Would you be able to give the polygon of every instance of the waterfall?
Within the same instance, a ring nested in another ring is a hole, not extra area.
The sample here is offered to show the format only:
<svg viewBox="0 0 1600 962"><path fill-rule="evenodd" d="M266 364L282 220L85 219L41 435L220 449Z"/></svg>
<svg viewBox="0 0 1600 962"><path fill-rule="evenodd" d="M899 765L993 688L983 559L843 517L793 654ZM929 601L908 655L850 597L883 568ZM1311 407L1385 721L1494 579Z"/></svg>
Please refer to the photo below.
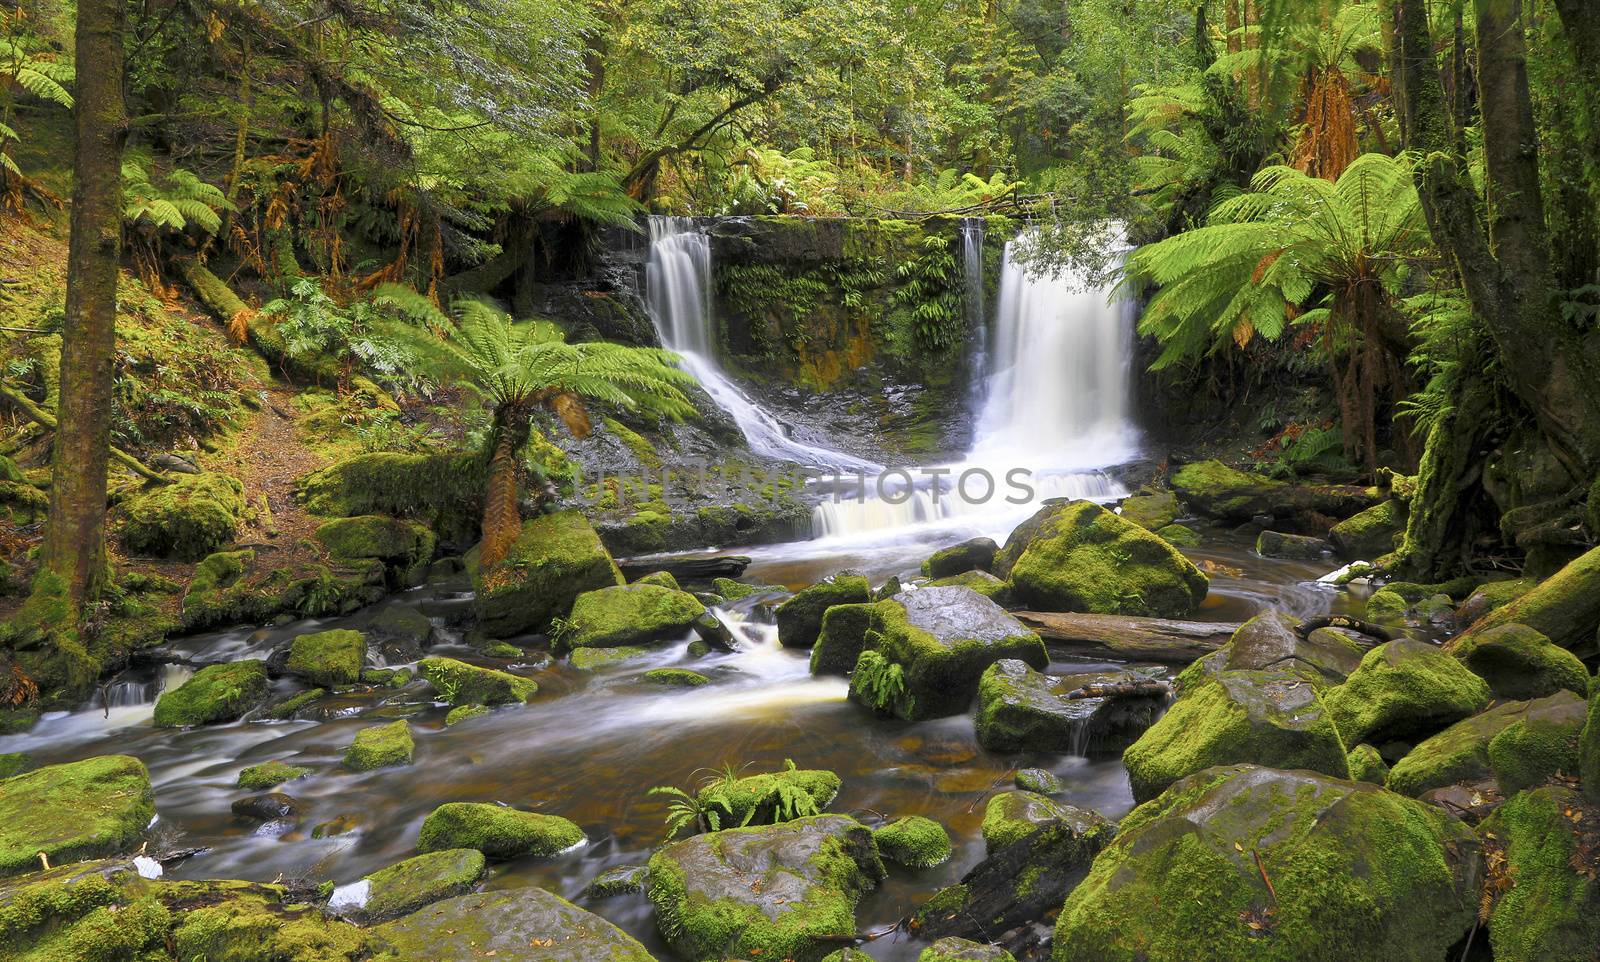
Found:
<svg viewBox="0 0 1600 962"><path fill-rule="evenodd" d="M971 332L972 354L970 366L974 374L973 398L980 403L983 399L984 377L987 372L988 332L983 262L985 221L982 217L963 218L960 229L964 278L965 314Z"/></svg>
<svg viewBox="0 0 1600 962"><path fill-rule="evenodd" d="M645 304L664 347L681 354L683 368L695 377L715 403L733 418L753 452L772 458L791 461L814 467L876 471L882 466L855 456L794 440L786 427L723 374L717 362L711 300L712 256L709 236L696 229L693 219L678 217L650 217L649 228L651 241L646 270Z"/></svg>

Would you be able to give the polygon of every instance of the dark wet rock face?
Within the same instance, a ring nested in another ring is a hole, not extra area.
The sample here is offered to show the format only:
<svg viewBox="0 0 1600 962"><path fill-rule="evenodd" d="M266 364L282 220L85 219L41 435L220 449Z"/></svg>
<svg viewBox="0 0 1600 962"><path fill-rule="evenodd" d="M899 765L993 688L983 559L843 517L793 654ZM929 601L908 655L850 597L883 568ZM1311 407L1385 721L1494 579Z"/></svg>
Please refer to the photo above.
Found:
<svg viewBox="0 0 1600 962"><path fill-rule="evenodd" d="M248 797L234 801L230 807L233 814L242 818L264 821L284 818L294 815L299 809L299 803L288 794L273 792Z"/></svg>
<svg viewBox="0 0 1600 962"><path fill-rule="evenodd" d="M530 962L655 962L642 945L610 923L542 889L531 887L460 896L430 905L417 912L371 929L374 944L390 954L377 956L402 962L478 962L485 958L515 959Z"/></svg>
<svg viewBox="0 0 1600 962"><path fill-rule="evenodd" d="M1067 697L1090 686L1127 685L1151 680L1147 674L1126 671L1055 675L1043 674L1012 658L991 665L980 681L976 721L979 744L993 751L1042 751L1084 755L1091 751L1120 751L1153 723L1164 703L1164 697Z"/></svg>

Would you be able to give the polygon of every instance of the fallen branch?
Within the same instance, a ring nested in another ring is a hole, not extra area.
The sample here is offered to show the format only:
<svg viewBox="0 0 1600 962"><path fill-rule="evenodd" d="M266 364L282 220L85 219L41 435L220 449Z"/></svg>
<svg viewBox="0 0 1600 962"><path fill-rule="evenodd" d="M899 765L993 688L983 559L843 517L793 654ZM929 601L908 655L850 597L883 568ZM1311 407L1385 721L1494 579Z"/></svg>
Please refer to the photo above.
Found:
<svg viewBox="0 0 1600 962"><path fill-rule="evenodd" d="M36 405L24 395L4 386L0 386L0 396L9 401L36 423L49 430L57 430L56 418ZM159 484L171 484L174 480L152 470L132 455L112 445L110 449L111 455L120 463L142 477Z"/></svg>
<svg viewBox="0 0 1600 962"><path fill-rule="evenodd" d="M1068 692L1064 698L1070 700L1102 698L1167 697L1171 690L1166 682L1155 680L1090 684Z"/></svg>
<svg viewBox="0 0 1600 962"><path fill-rule="evenodd" d="M1296 633L1304 639L1314 631L1323 628L1335 628L1349 630L1387 642L1394 640L1394 634L1385 627L1372 623L1342 616L1322 616L1304 621L1296 629Z"/></svg>

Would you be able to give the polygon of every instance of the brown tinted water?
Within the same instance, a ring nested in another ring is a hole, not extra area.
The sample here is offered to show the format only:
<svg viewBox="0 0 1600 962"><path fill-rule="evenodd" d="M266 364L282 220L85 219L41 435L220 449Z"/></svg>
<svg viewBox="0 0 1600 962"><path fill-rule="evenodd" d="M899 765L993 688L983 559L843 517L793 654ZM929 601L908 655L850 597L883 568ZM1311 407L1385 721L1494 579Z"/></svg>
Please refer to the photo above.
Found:
<svg viewBox="0 0 1600 962"><path fill-rule="evenodd" d="M845 700L845 681L809 677L806 652L780 649L765 613L733 610L749 647L740 653L690 657L685 639L650 658L587 675L532 652L522 663L483 660L454 637L435 651L537 677L542 690L528 706L502 709L447 729L426 685L339 696L319 721L247 722L182 731L152 729L150 672L110 689L111 709L99 705L43 720L33 733L0 739L0 752L27 751L44 764L121 751L145 760L155 781L159 831L170 844L210 849L173 870L180 878L331 879L340 885L413 854L418 827L428 811L447 801L495 801L572 818L589 836L584 846L554 859L517 861L496 867L491 887L541 885L615 921L664 959L673 958L656 934L642 894L589 902L578 897L586 883L606 867L642 863L662 838L665 800L646 794L653 785L693 787L711 771L729 765L755 772L777 769L789 758L801 767L833 769L845 783L832 808L873 821L917 813L946 824L957 845L953 860L925 872L891 867L889 880L865 900L858 915L863 931L878 930L907 915L935 889L955 881L984 856L978 829L988 795L1008 787L1017 768L1048 768L1064 782L1064 800L1117 819L1132 806L1125 772L1116 756L996 755L978 747L970 716L914 724L876 720ZM1306 617L1346 605L1344 594L1307 583L1335 566L1258 558L1239 537L1214 534L1214 543L1190 556L1213 567L1211 593L1200 618L1235 622L1273 605ZM812 543L745 550L755 559L744 580L800 586L844 568L858 568L879 581L891 574L910 576L933 546L914 539L833 551ZM264 828L230 815L239 769L276 758L311 767L317 775L282 787L303 805L298 823ZM198 663L262 656L304 631L365 625L375 609L347 618L213 634L183 640L173 647ZM338 764L344 749L362 726L409 716L417 744L414 765L362 774L345 773ZM442 583L386 601L440 614L467 604L461 584ZM713 678L699 689L664 689L637 681L643 669L664 665L690 666ZM865 948L879 959L914 959L921 945L887 937ZM1078 661L1052 666L1057 671L1091 670L1097 664Z"/></svg>

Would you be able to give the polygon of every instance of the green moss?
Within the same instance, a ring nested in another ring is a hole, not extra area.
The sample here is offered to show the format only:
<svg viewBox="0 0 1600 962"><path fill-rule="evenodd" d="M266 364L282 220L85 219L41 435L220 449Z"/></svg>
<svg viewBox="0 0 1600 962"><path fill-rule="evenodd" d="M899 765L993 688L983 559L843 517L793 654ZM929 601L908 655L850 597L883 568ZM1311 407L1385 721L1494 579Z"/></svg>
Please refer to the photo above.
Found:
<svg viewBox="0 0 1600 962"><path fill-rule="evenodd" d="M841 604L828 607L822 616L821 626L810 656L810 670L813 675L831 674L846 675L853 669L866 644L867 633L872 627L875 608L870 604Z"/></svg>
<svg viewBox="0 0 1600 962"><path fill-rule="evenodd" d="M417 667L422 676L434 687L440 699L454 706L477 704L492 706L527 702L539 689L537 682L505 672L471 665L454 659L439 657L429 657L419 662Z"/></svg>
<svg viewBox="0 0 1600 962"><path fill-rule="evenodd" d="M980 829L990 855L1020 841L1042 826L1054 820L1070 817L1073 813L1069 808L1041 794L1020 790L998 793L989 799Z"/></svg>
<svg viewBox="0 0 1600 962"><path fill-rule="evenodd" d="M1271 514L1276 506L1287 498L1289 486L1261 475L1236 470L1218 461L1212 460L1182 466L1172 474L1170 481L1178 496L1192 509L1206 516L1235 521L1246 521L1259 514Z"/></svg>
<svg viewBox="0 0 1600 962"><path fill-rule="evenodd" d="M642 865L624 865L607 869L591 880L584 890L584 895L593 898L608 898L636 893L643 890L647 873L646 867Z"/></svg>
<svg viewBox="0 0 1600 962"><path fill-rule="evenodd" d="M1413 796L1419 796L1432 789L1452 784L1476 782L1494 774L1489 748L1495 738L1526 719L1536 719L1535 731L1543 731L1552 725L1576 734L1582 722L1584 703L1569 692L1562 691L1534 701L1505 702L1455 724L1418 744L1392 767L1385 783L1390 790ZM1515 741L1507 741L1502 747L1509 747Z"/></svg>
<svg viewBox="0 0 1600 962"><path fill-rule="evenodd" d="M1187 526L1180 524L1169 524L1159 529L1156 534L1169 544L1178 548L1189 548L1198 547L1203 544L1203 539L1199 533Z"/></svg>
<svg viewBox="0 0 1600 962"><path fill-rule="evenodd" d="M1464 644L1476 635L1506 624L1519 623L1539 631L1560 647L1571 650L1592 643L1600 620L1600 548L1594 548L1570 563L1521 597L1489 613L1452 641L1453 646Z"/></svg>
<svg viewBox="0 0 1600 962"><path fill-rule="evenodd" d="M1582 788L1587 797L1600 803L1600 680L1592 684L1587 707L1586 721L1580 736L1578 765Z"/></svg>
<svg viewBox="0 0 1600 962"><path fill-rule="evenodd" d="M315 530L315 537L325 546L332 557L341 560L376 558L385 562L403 581L415 578L433 558L437 540L432 530L422 523L379 515L365 515L326 521Z"/></svg>
<svg viewBox="0 0 1600 962"><path fill-rule="evenodd" d="M410 765L413 757L414 744L407 722L402 719L389 724L361 729L345 753L342 763L348 770L360 772L386 767Z"/></svg>
<svg viewBox="0 0 1600 962"><path fill-rule="evenodd" d="M1531 714L1515 722L1497 734L1489 741L1487 749L1489 761L1502 793L1506 796L1540 785L1560 773L1576 773L1578 769L1578 743L1584 721L1582 712L1574 711L1569 716L1557 717Z"/></svg>
<svg viewBox="0 0 1600 962"><path fill-rule="evenodd" d="M1038 768L1026 768L1018 771L1014 779L1015 785L1022 790L1044 795L1052 795L1062 791L1063 787L1059 779L1052 773L1046 770Z"/></svg>
<svg viewBox="0 0 1600 962"><path fill-rule="evenodd" d="M726 578L715 578L712 583L714 592L729 601L739 600L757 594L782 591L781 586L759 585L753 585Z"/></svg>
<svg viewBox="0 0 1600 962"><path fill-rule="evenodd" d="M772 824L817 814L826 809L836 796L841 785L839 777L831 771L795 769L792 763L784 771L741 777L725 776L702 788L697 796L700 807L719 812L719 824L724 827Z"/></svg>
<svg viewBox="0 0 1600 962"><path fill-rule="evenodd" d="M635 583L630 585L606 587L579 595L573 605L565 630L558 637L559 645L569 648L604 648L647 645L685 635L691 630L696 619L705 614L706 608L691 595L681 591L656 585Z"/></svg>
<svg viewBox="0 0 1600 962"><path fill-rule="evenodd" d="M310 513L327 517L352 517L377 514L420 519L449 541L469 541L476 535L486 475L483 459L476 455L409 454L394 452L377 452L355 456L308 475L299 482L297 495Z"/></svg>
<svg viewBox="0 0 1600 962"><path fill-rule="evenodd" d="M947 937L938 940L919 955L917 962L1015 962L1014 956L1000 946L980 943L957 937Z"/></svg>
<svg viewBox="0 0 1600 962"><path fill-rule="evenodd" d="M1431 734L1482 709L1490 699L1489 686L1455 659L1429 644L1404 639L1384 644L1369 651L1346 681L1327 693L1323 701L1346 743L1375 742Z"/></svg>
<svg viewBox="0 0 1600 962"><path fill-rule="evenodd" d="M1370 560L1394 551L1405 528L1407 513L1405 505L1395 500L1387 500L1332 526L1328 537L1346 560Z"/></svg>
<svg viewBox="0 0 1600 962"><path fill-rule="evenodd" d="M634 580L632 584L641 584L652 585L677 591L683 590L671 572L663 570L650 573Z"/></svg>
<svg viewBox="0 0 1600 962"><path fill-rule="evenodd" d="M184 727L235 720L265 698L268 690L268 680L265 663L257 659L238 662L212 665L202 668L181 686L160 696L153 711L155 727Z"/></svg>
<svg viewBox="0 0 1600 962"><path fill-rule="evenodd" d="M245 513L244 487L238 480L223 474L181 475L175 483L155 488L131 499L126 504L122 536L124 547L134 552L197 562L234 540Z"/></svg>
<svg viewBox="0 0 1600 962"><path fill-rule="evenodd" d="M491 710L486 706L478 704L466 704L454 708L446 715L445 726L449 727L472 718L489 714Z"/></svg>
<svg viewBox="0 0 1600 962"><path fill-rule="evenodd" d="M1013 600L1040 610L1183 617L1191 613L1207 595L1208 579L1182 554L1155 535L1090 501L1076 501L1045 507L1008 540L1005 554L1016 559L1009 569L1008 582Z"/></svg>
<svg viewBox="0 0 1600 962"><path fill-rule="evenodd" d="M1179 513L1179 507L1176 495L1170 492L1160 492L1152 494L1132 496L1124 500L1119 507L1119 514L1125 519L1153 532L1157 532L1174 523Z"/></svg>
<svg viewBox="0 0 1600 962"><path fill-rule="evenodd" d="M484 876L487 870L484 854L474 849L460 848L428 852L389 866L364 877L370 887L368 900L361 910L364 921L377 921L406 915L432 903L470 892Z"/></svg>
<svg viewBox="0 0 1600 962"><path fill-rule="evenodd" d="M24 772L32 766L32 758L26 753L17 752L0 754L0 781Z"/></svg>
<svg viewBox="0 0 1600 962"><path fill-rule="evenodd" d="M155 814L148 771L138 759L123 755L108 755L65 764L42 767L0 782L0 877L40 869L39 853L44 853L54 865L117 854L133 847Z"/></svg>
<svg viewBox="0 0 1600 962"><path fill-rule="evenodd" d="M585 841L583 831L574 823L558 816L527 812L491 804L454 802L441 805L426 817L419 832L417 850L424 853L449 849L468 848L478 850L490 858L509 859L527 856L546 857L556 855Z"/></svg>
<svg viewBox="0 0 1600 962"><path fill-rule="evenodd" d="M1390 769L1376 748L1369 744L1359 744L1349 752L1347 758L1350 776L1353 780L1380 785L1385 783Z"/></svg>
<svg viewBox="0 0 1600 962"><path fill-rule="evenodd" d="M645 647L626 646L611 648L576 648L569 653L568 662L573 669L580 671L596 671L605 667L658 654L657 649Z"/></svg>
<svg viewBox="0 0 1600 962"><path fill-rule="evenodd" d="M992 566L998 547L992 539L980 537L936 551L922 563L921 570L924 575L937 579L950 577L972 571L988 571Z"/></svg>
<svg viewBox="0 0 1600 962"><path fill-rule="evenodd" d="M698 687L708 684L710 679L700 673L685 669L663 668L645 672L641 679L647 682L655 684L678 687Z"/></svg>
<svg viewBox="0 0 1600 962"><path fill-rule="evenodd" d="M283 906L254 900L234 899L218 905L197 908L184 914L172 937L174 956L181 960L204 959L208 962L346 962L363 957L367 941L360 928L328 918L311 906Z"/></svg>
<svg viewBox="0 0 1600 962"><path fill-rule="evenodd" d="M485 657L500 659L515 659L521 657L524 653L523 649L506 642L492 642L481 647L478 651Z"/></svg>
<svg viewBox="0 0 1600 962"><path fill-rule="evenodd" d="M525 522L506 558L487 579L477 563L476 549L463 558L473 582L480 629L491 636L504 637L526 631L545 631L554 619L567 617L577 597L587 591L623 584L623 577L590 524L579 511L567 510L538 517Z"/></svg>
<svg viewBox="0 0 1600 962"><path fill-rule="evenodd" d="M1580 660L1570 652L1554 645L1541 633L1524 625L1508 624L1476 634L1448 650L1471 670L1485 680L1497 698L1523 700L1542 697L1564 689L1583 697L1587 695L1590 679L1588 671Z"/></svg>
<svg viewBox="0 0 1600 962"><path fill-rule="evenodd" d="M942 864L950 859L953 853L953 846L944 825L923 816L909 816L898 819L873 832L873 839L884 858L911 869L926 869Z"/></svg>
<svg viewBox="0 0 1600 962"><path fill-rule="evenodd" d="M1367 600L1365 608L1365 615L1368 620L1380 623L1395 624L1404 621L1411 604L1400 594L1392 590L1382 589L1372 594Z"/></svg>
<svg viewBox="0 0 1600 962"><path fill-rule="evenodd" d="M268 706L262 713L263 717L273 720L287 720L293 718L296 713L327 694L325 689L317 688L298 693L288 698Z"/></svg>
<svg viewBox="0 0 1600 962"><path fill-rule="evenodd" d="M854 604L865 604L871 601L871 588L869 582L861 576L842 572L829 581L819 583L804 589L778 607L775 613L780 641L785 648L810 648L814 646L821 631L823 618L827 610L835 605Z"/></svg>
<svg viewBox="0 0 1600 962"><path fill-rule="evenodd" d="M288 671L305 679L315 685L332 687L353 684L360 680L367 650L366 637L359 631L338 629L297 636L291 643L289 656L285 665Z"/></svg>
<svg viewBox="0 0 1600 962"><path fill-rule="evenodd" d="M1599 813L1585 804L1577 793L1563 787L1546 787L1516 795L1499 808L1480 828L1481 836L1505 850L1504 877L1510 879L1510 887L1498 896L1488 920L1488 937L1496 962L1538 962L1591 959L1600 943L1600 882L1576 870L1585 857L1579 854L1580 840L1591 848L1596 842L1594 821ZM1580 813L1587 817L1577 822L1567 813Z"/></svg>
<svg viewBox="0 0 1600 962"><path fill-rule="evenodd" d="M238 788L249 791L264 791L311 774L311 769L286 763L278 759L264 763L247 767L240 772L236 783Z"/></svg>
<svg viewBox="0 0 1600 962"><path fill-rule="evenodd" d="M1003 604L1007 596L1007 583L987 572L974 570L944 578L930 580L924 587L934 587L957 586L970 588L980 594L995 600Z"/></svg>

